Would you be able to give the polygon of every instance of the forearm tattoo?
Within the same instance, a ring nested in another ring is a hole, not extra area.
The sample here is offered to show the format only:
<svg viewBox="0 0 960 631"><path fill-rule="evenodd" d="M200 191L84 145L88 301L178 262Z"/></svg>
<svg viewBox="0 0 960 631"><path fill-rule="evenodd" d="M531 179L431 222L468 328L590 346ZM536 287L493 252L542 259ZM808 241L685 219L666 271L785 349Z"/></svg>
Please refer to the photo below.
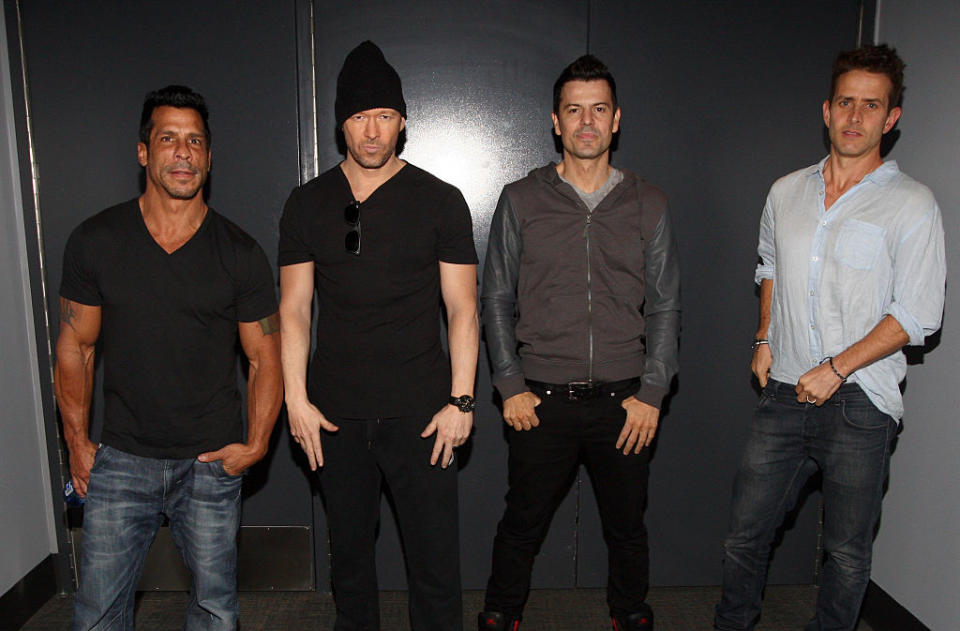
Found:
<svg viewBox="0 0 960 631"><path fill-rule="evenodd" d="M271 315L258 321L258 323L264 336L270 335L279 331L280 330L279 317L277 313Z"/></svg>

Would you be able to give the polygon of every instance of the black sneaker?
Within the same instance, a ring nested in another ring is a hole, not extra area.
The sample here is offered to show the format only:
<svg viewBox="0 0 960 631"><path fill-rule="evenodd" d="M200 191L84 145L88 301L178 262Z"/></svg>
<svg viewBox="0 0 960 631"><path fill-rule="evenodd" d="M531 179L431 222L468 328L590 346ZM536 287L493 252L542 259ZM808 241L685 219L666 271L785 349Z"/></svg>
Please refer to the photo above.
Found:
<svg viewBox="0 0 960 631"><path fill-rule="evenodd" d="M478 614L478 631L517 631L519 627L520 618L507 620L502 613L485 611Z"/></svg>
<svg viewBox="0 0 960 631"><path fill-rule="evenodd" d="M625 617L614 617L612 620L614 631L653 631L653 625L654 619L652 610L648 606L644 611L638 612Z"/></svg>

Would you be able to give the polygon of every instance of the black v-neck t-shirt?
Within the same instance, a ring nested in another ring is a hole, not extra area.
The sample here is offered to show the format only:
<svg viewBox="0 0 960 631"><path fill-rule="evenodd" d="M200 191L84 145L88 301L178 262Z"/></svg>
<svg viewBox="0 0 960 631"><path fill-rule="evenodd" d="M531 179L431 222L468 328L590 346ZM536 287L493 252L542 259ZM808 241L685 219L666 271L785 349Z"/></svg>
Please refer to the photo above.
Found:
<svg viewBox="0 0 960 631"><path fill-rule="evenodd" d="M104 366L105 416L101 442L131 454L156 458L186 458L242 440L243 425L237 379L238 322L254 322L277 312L273 271L257 241L210 208L197 232L182 247L168 254L153 238L143 220L137 198L103 211L83 222L71 235L66 246L60 295L68 300L102 308L101 342Z"/></svg>
<svg viewBox="0 0 960 631"><path fill-rule="evenodd" d="M308 393L312 402L327 416L343 418L383 418L434 414L445 404L450 393L450 364L441 344L439 263L477 264L469 210L459 190L411 164L407 164L360 205L360 255L348 252L343 241L352 227L345 220L344 209L353 199L349 182L338 165L290 193L280 224L279 264L283 266L313 261L318 302L317 345L308 370Z"/></svg>

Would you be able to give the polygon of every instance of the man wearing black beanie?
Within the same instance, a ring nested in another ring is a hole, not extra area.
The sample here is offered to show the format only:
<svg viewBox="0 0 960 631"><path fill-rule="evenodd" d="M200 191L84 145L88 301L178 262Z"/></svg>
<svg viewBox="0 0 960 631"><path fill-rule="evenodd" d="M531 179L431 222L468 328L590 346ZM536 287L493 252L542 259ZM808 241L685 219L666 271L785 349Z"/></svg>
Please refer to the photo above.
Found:
<svg viewBox="0 0 960 631"><path fill-rule="evenodd" d="M407 120L400 78L374 43L365 41L348 54L338 78L335 114L347 151L344 161L290 193L280 222L281 310L282 359L290 432L306 454L312 470L319 470L330 536L333 585L337 609L336 631L380 629L374 545L383 483L390 488L403 541L408 575L411 628L415 631L462 630L457 483L453 449L468 440L473 420L473 390L478 348L476 264L470 213L459 190L396 156L397 142ZM318 298L316 347L307 376L313 292ZM449 358L444 354L439 333L441 297L447 314Z"/></svg>

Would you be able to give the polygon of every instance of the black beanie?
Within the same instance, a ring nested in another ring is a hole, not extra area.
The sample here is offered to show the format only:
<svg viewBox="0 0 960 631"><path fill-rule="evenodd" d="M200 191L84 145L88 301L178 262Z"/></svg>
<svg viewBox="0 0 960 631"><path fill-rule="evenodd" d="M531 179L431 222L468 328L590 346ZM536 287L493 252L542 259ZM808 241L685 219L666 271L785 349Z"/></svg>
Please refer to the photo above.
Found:
<svg viewBox="0 0 960 631"><path fill-rule="evenodd" d="M351 116L361 111L379 108L393 108L406 118L406 105L403 97L400 78L396 71L386 60L381 50L372 41L366 40L348 54L338 76L335 106L335 113L338 126Z"/></svg>

